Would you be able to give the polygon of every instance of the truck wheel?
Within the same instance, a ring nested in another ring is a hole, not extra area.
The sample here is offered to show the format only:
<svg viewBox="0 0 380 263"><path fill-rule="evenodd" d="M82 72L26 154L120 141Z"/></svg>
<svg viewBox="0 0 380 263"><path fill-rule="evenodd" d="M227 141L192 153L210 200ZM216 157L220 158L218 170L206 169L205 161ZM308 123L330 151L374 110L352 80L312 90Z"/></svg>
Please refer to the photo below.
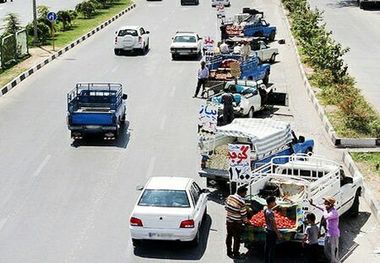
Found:
<svg viewBox="0 0 380 263"><path fill-rule="evenodd" d="M313 154L313 150L311 147L307 148L306 153L306 154L311 156Z"/></svg>
<svg viewBox="0 0 380 263"><path fill-rule="evenodd" d="M272 41L274 41L275 37L275 33L276 32L272 31L269 36L269 40Z"/></svg>
<svg viewBox="0 0 380 263"><path fill-rule="evenodd" d="M360 203L359 199L360 193L360 189L358 189L355 196L354 201L351 207L348 211L351 216L353 217L357 217L359 214L359 203Z"/></svg>
<svg viewBox="0 0 380 263"><path fill-rule="evenodd" d="M267 71L263 80L263 83L266 85L268 85L269 81L269 72Z"/></svg>
<svg viewBox="0 0 380 263"><path fill-rule="evenodd" d="M272 54L272 55L269 61L270 63L274 63L276 59L276 54Z"/></svg>
<svg viewBox="0 0 380 263"><path fill-rule="evenodd" d="M254 107L251 107L249 111L247 116L249 117L247 118L254 118Z"/></svg>
<svg viewBox="0 0 380 263"><path fill-rule="evenodd" d="M126 121L126 114L124 113L120 121L120 123L124 124Z"/></svg>

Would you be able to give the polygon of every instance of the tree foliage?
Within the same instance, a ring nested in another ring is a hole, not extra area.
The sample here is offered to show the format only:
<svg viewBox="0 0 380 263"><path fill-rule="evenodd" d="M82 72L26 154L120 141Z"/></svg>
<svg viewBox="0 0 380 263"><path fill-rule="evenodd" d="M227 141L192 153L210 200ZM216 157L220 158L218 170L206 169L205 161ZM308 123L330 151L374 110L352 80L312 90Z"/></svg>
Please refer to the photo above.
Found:
<svg viewBox="0 0 380 263"><path fill-rule="evenodd" d="M85 18L90 18L95 14L96 10L96 3L95 5L93 1L84 1L86 2L82 2L76 5L75 10L79 13L81 13L84 17Z"/></svg>
<svg viewBox="0 0 380 263"><path fill-rule="evenodd" d="M4 28L4 32L3 35L15 34L17 31L21 29L20 22L18 17L17 14L13 13L8 13L3 20L4 24L5 24Z"/></svg>

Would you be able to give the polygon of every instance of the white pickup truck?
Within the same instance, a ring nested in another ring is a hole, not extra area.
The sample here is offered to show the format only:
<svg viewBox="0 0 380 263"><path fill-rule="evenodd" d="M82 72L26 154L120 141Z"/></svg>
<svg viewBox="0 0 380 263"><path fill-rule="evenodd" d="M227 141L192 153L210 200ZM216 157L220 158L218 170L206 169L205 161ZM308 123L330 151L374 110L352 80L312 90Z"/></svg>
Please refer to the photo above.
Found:
<svg viewBox="0 0 380 263"><path fill-rule="evenodd" d="M313 155L298 154L289 156L276 157L266 164L253 171L253 175L248 187L251 205L253 209L253 214L260 212L265 204L265 198L270 195L276 196L279 213L294 221L294 227L285 230L288 236L290 241L300 241L303 237L305 225L303 223L304 219L304 215L311 212L315 214L318 222L320 222L323 212L308 203L312 199L315 204L323 205L323 198L329 196L333 197L337 200L335 206L339 214L349 213L354 216L358 215L359 207L359 197L363 189L362 177L356 175L352 177L345 176L343 169L338 163ZM289 161L284 163L284 157Z"/></svg>
<svg viewBox="0 0 380 263"><path fill-rule="evenodd" d="M247 41L250 45L253 53L259 58L261 62L267 61L271 63L274 63L279 52L278 48L273 48L268 45L263 41L258 39L262 39L263 38L251 37L239 37L235 36L225 40L227 45L228 45L231 52L236 51L236 52L240 51L239 44L240 43L244 41Z"/></svg>
<svg viewBox="0 0 380 263"><path fill-rule="evenodd" d="M218 105L219 111L222 112L223 110L223 105L222 100L223 96L226 92L230 92L234 98L234 114L237 116L248 116L249 118L253 118L255 112L259 111L264 108L269 94L272 92L272 88L267 86L260 81L237 80L239 81L230 81L226 82L224 89L221 93L216 94L209 99L214 103Z"/></svg>

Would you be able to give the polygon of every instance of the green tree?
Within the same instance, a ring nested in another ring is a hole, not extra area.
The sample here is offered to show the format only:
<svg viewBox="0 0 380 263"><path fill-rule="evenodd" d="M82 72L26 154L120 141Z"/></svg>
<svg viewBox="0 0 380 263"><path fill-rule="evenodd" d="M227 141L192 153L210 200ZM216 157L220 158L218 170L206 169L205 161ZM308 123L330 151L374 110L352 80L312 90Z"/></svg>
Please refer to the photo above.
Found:
<svg viewBox="0 0 380 263"><path fill-rule="evenodd" d="M69 11L64 10L62 11L58 11L57 14L57 21L62 23L63 28L63 31L65 31L71 28L72 24L72 17Z"/></svg>
<svg viewBox="0 0 380 263"><path fill-rule="evenodd" d="M95 14L96 10L96 8L93 2L89 1L85 1L78 4L77 5L75 8L75 10L79 13L81 13L84 17L85 18L90 18Z"/></svg>
<svg viewBox="0 0 380 263"><path fill-rule="evenodd" d="M37 25L37 32L38 40L40 43L41 44L46 44L50 36L50 27L44 23L42 22L38 22ZM26 28L27 30L28 35L33 36L34 34L34 28L33 23L29 23Z"/></svg>
<svg viewBox="0 0 380 263"><path fill-rule="evenodd" d="M17 15L13 13L8 13L3 20L5 24L4 31L3 35L15 34L17 31L21 29L21 28L18 16Z"/></svg>

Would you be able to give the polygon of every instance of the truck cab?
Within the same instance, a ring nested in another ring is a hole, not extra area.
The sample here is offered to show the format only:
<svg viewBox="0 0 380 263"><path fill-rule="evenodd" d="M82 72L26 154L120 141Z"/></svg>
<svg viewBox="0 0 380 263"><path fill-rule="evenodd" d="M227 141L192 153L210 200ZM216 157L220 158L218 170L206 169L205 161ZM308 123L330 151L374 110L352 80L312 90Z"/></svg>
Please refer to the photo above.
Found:
<svg viewBox="0 0 380 263"><path fill-rule="evenodd" d="M122 85L118 83L78 83L74 89L67 94L67 105L68 109L67 118L67 122L68 128L71 132L71 137L75 140L83 139L86 134L95 133L103 134L105 140L113 140L118 137L121 127L126 120L126 104L127 94L123 94Z"/></svg>

